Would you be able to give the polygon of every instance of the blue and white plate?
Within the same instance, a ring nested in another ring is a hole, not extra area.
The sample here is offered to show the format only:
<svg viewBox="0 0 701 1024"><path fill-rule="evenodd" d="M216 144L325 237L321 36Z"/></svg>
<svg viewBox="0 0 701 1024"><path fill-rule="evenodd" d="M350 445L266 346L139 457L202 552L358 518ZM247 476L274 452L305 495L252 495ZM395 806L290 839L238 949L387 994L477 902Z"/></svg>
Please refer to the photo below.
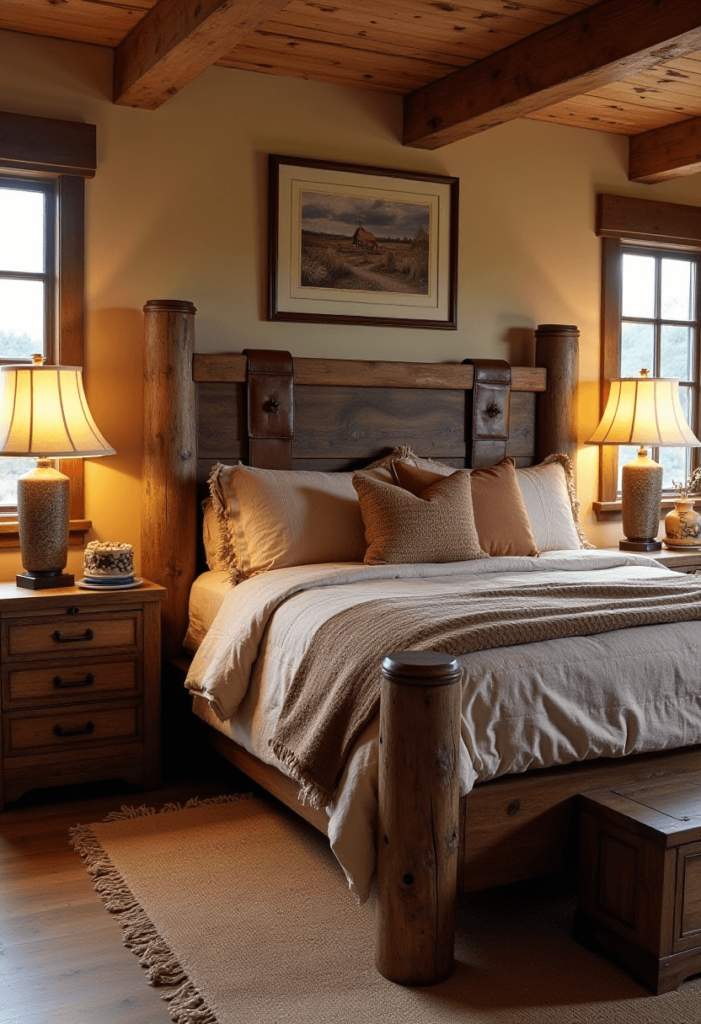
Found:
<svg viewBox="0 0 701 1024"><path fill-rule="evenodd" d="M135 588L139 586L143 583L143 578L139 577L132 577L125 581L121 582L114 580L101 580L98 582L93 578L86 577L77 581L76 585L84 589L99 591L114 590L122 590Z"/></svg>
<svg viewBox="0 0 701 1024"><path fill-rule="evenodd" d="M92 576L88 574L84 577L85 582L99 586L129 585L132 581L133 583L134 575L133 573L128 576L109 577L101 576Z"/></svg>

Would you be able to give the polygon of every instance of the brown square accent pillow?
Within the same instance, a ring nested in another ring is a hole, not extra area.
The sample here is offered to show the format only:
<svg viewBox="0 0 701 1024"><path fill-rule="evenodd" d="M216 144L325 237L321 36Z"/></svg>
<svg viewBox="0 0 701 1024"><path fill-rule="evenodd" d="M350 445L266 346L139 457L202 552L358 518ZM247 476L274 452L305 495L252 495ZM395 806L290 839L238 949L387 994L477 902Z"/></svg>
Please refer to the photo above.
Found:
<svg viewBox="0 0 701 1024"><path fill-rule="evenodd" d="M493 467L472 470L471 477L473 507L476 526L482 548L493 556L535 556L539 554L516 473L514 459L507 458Z"/></svg>
<svg viewBox="0 0 701 1024"><path fill-rule="evenodd" d="M366 564L431 563L470 560L483 557L474 523L469 471L458 471L431 483L418 496L394 484L374 479L363 472L354 473L353 484L358 494L368 547L364 559Z"/></svg>
<svg viewBox="0 0 701 1024"><path fill-rule="evenodd" d="M496 466L470 471L473 514L481 549L491 556L535 556L539 553L516 474L514 461L508 457ZM420 468L396 459L392 464L395 478L400 485L416 494L434 482L445 477L424 468Z"/></svg>

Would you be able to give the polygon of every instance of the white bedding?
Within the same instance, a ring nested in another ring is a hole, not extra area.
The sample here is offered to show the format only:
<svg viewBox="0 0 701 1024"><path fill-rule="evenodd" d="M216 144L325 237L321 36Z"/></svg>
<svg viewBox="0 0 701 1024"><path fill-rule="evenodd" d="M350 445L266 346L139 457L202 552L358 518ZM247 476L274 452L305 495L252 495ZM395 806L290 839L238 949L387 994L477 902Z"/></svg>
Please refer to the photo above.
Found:
<svg viewBox="0 0 701 1024"><path fill-rule="evenodd" d="M592 758L674 748L701 742L701 687L697 679L701 652L701 621L652 626L477 652L460 658L465 672L460 773L463 794L476 783L505 774ZM422 590L427 600L448 588L472 588L478 597L480 589L528 581L537 587L539 582L571 579L574 571L578 580L648 579L671 573L647 557L620 552L551 552L538 558L509 558L424 566L319 565L269 572L231 588L208 572L197 584L200 622L209 631L195 655L187 685L204 699L197 702L206 720L264 761L283 770L269 746L286 687L305 649L305 637L349 603ZM374 866L374 823L376 812L377 720L370 723L356 742L328 812L331 844L358 899L367 899Z"/></svg>

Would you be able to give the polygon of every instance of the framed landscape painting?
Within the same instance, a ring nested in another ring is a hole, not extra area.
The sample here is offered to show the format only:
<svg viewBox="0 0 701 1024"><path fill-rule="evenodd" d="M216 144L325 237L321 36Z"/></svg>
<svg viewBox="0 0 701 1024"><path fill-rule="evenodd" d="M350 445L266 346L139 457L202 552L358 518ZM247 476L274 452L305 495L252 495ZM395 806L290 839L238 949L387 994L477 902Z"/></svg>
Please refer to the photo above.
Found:
<svg viewBox="0 0 701 1024"><path fill-rule="evenodd" d="M270 156L269 161L269 320L345 323L456 329L458 178L402 172L380 168Z"/></svg>

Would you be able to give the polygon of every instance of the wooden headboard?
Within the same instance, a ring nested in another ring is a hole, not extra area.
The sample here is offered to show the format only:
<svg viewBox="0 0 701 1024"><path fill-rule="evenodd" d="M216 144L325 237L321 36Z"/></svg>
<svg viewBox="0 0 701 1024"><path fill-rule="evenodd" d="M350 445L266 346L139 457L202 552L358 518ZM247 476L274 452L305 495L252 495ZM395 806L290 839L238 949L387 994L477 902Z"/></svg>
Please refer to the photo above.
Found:
<svg viewBox="0 0 701 1024"><path fill-rule="evenodd" d="M144 444L141 569L144 576L167 587L170 596L163 606L163 648L166 656L178 655L186 629L189 591L197 570L198 499L214 462L262 464L251 458L252 411L249 407L249 356L237 353L200 354L194 352L194 304L177 300L152 300L145 305ZM288 451L291 468L334 471L356 469L401 444L409 444L419 454L459 467L472 466L476 449L472 402L476 375L489 402L491 363L450 364L295 358L290 416L295 424ZM578 372L578 328L568 325L542 325L536 329L536 367L511 367L510 410L502 452L513 457L518 465L529 465L556 451L573 455L576 447L574 391ZM487 416L500 414L493 401Z"/></svg>

